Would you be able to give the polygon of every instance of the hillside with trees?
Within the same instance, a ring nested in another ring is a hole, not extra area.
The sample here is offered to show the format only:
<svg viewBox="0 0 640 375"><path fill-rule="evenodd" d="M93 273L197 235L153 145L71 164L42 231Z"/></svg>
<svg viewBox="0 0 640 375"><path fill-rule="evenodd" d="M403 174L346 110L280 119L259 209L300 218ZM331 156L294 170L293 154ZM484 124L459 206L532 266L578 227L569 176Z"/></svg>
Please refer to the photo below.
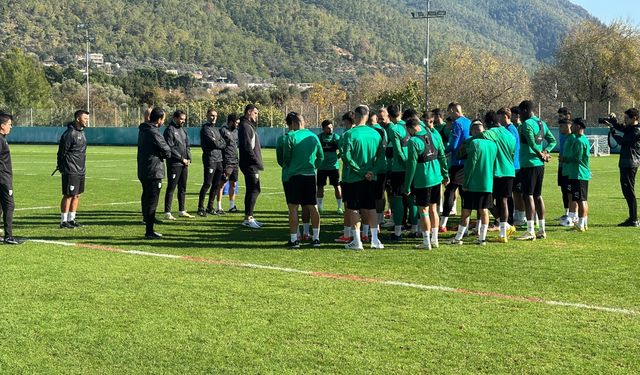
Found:
<svg viewBox="0 0 640 375"><path fill-rule="evenodd" d="M366 72L377 71L385 73L402 72L405 68L421 64L424 46L425 22L411 19L410 11L424 11L426 2L407 0L275 0L267 1L245 0L213 0L207 1L181 0L106 0L95 2L72 0L55 2L40 0L0 0L0 22L3 26L0 41L1 51L7 51L14 47L36 54L41 61L54 61L63 65L74 63L84 54L83 33L75 27L81 23L89 24L93 51L104 54L106 60L118 64L128 70L146 66L183 71L203 70L236 80L240 76L265 79L280 78L301 82L329 79L334 81L347 80ZM446 18L432 22L433 45L436 55L459 43L517 59L530 68L540 61L549 60L557 46L572 26L590 17L585 10L565 0L502 1L498 0L459 0L455 1L433 0L431 8L447 10Z"/></svg>

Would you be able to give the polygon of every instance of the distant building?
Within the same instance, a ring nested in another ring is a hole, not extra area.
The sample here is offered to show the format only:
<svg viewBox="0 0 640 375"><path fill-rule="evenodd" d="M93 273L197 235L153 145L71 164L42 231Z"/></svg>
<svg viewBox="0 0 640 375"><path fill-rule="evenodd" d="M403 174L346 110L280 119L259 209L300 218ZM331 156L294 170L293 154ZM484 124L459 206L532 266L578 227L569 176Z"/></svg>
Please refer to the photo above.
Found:
<svg viewBox="0 0 640 375"><path fill-rule="evenodd" d="M101 53L90 53L89 56L90 61L97 66L101 66L104 65L104 55Z"/></svg>

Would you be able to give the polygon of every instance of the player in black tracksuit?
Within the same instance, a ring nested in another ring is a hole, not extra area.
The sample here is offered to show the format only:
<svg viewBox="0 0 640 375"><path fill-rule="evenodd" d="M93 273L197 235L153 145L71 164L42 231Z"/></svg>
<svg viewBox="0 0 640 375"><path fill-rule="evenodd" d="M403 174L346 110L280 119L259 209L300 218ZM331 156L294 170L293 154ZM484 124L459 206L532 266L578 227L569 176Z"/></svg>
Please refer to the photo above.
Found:
<svg viewBox="0 0 640 375"><path fill-rule="evenodd" d="M210 108L207 113L207 121L202 125L200 133L202 153L202 159L204 170L203 178L204 178L203 184L200 190L197 215L205 217L207 214L222 214L220 209L214 211L213 204L224 177L222 150L225 148L226 144L219 131L215 126L217 118L217 112ZM207 207L205 211L204 204L206 193L209 192Z"/></svg>
<svg viewBox="0 0 640 375"><path fill-rule="evenodd" d="M163 125L165 118L165 112L160 108L154 108L150 114L149 121L144 123L139 126L137 161L137 166L138 178L142 185L142 192L141 201L143 218L146 225L146 230L145 237L148 239L159 239L162 235L154 231L155 214L162 185L162 180L165 174L165 168L163 160L170 158L171 154L171 150L160 133L158 128Z"/></svg>
<svg viewBox="0 0 640 375"><path fill-rule="evenodd" d="M253 217L254 210L257 198L261 190L259 176L259 172L264 170L260 142L258 137L257 128L258 108L254 105L250 104L245 107L244 115L240 119L238 131L239 161L239 166L245 178L246 191L245 196L245 217L242 225L256 229L260 227L261 223L257 222Z"/></svg>
<svg viewBox="0 0 640 375"><path fill-rule="evenodd" d="M183 127L186 121L186 113L180 109L174 112L171 122L164 132L164 138L171 151L171 156L167 161L168 177L168 183L164 202L165 219L175 220L171 213L174 189L178 188L179 217L194 217L187 213L185 207L188 176L188 168L191 163L191 155L189 139L186 131Z"/></svg>
<svg viewBox="0 0 640 375"><path fill-rule="evenodd" d="M61 217L60 228L71 229L82 226L76 220L76 214L79 202L80 196L84 191L85 187L86 161L86 156L87 142L84 132L84 128L88 126L89 120L89 112L82 110L77 110L74 115L74 121L67 125L67 129L60 138L57 156L57 168L60 172L62 176L62 197L60 205L61 213Z"/></svg>
<svg viewBox="0 0 640 375"><path fill-rule="evenodd" d="M229 202L229 212L234 213L239 212L235 204L235 191L238 180L238 166L239 162L238 149L238 131L237 131L240 120L238 115L234 113L228 115L226 125L220 128L220 133L226 144L225 148L222 153L223 159L224 175L229 184L228 188ZM222 184L218 193L218 200L219 206L222 199L224 183Z"/></svg>
<svg viewBox="0 0 640 375"><path fill-rule="evenodd" d="M0 205L2 209L2 214L4 226L4 237L3 241L5 244L16 245L20 243L13 238L12 228L13 220L13 215L15 207L13 193L13 189L12 166L9 146L6 140L6 136L10 133L12 126L12 118L10 115L0 112Z"/></svg>

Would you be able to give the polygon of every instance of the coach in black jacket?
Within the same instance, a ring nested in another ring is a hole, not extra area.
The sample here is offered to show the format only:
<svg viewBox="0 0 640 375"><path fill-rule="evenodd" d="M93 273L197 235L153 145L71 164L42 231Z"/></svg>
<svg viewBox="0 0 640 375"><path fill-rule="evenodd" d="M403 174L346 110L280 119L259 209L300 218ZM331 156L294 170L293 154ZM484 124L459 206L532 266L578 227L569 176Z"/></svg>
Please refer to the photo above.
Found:
<svg viewBox="0 0 640 375"><path fill-rule="evenodd" d="M159 108L155 108L150 112L149 121L144 123L139 126L137 161L137 166L138 178L142 185L142 192L141 201L143 218L146 225L145 239L159 239L162 235L154 231L155 214L162 185L162 180L165 174L165 168L163 160L171 157L171 150L160 133L158 129L165 122L165 113L163 109Z"/></svg>
<svg viewBox="0 0 640 375"><path fill-rule="evenodd" d="M213 204L224 175L222 152L226 144L219 131L215 126L217 118L217 112L213 109L209 109L207 113L207 121L201 127L200 134L204 172L203 176L204 180L199 194L198 209L197 214L204 217L208 214L222 214L221 207L214 211ZM206 211L204 207L204 202L207 192L209 193L208 201Z"/></svg>
<svg viewBox="0 0 640 375"><path fill-rule="evenodd" d="M85 186L86 164L86 157L87 143L84 130L89 124L89 112L84 110L79 110L74 113L74 121L67 125L67 129L62 135L59 142L59 146L57 154L57 168L60 172L62 176L62 197L60 205L61 213L61 217L60 228L72 229L81 226L76 220L76 214L81 194L84 192Z"/></svg>
<svg viewBox="0 0 640 375"><path fill-rule="evenodd" d="M254 219L253 214L257 198L261 191L259 177L259 172L264 170L260 143L256 129L259 109L254 105L250 104L245 107L244 115L240 119L238 131L239 157L239 166L245 178L246 191L244 203L245 203L245 218L242 225L254 229L259 229L262 225Z"/></svg>
<svg viewBox="0 0 640 375"><path fill-rule="evenodd" d="M4 226L4 237L3 241L5 244L16 245L21 243L13 238L12 230L13 216L15 207L13 193L12 165L9 146L6 140L6 136L11 132L13 118L8 114L0 112L0 206L2 209L2 214Z"/></svg>
<svg viewBox="0 0 640 375"><path fill-rule="evenodd" d="M617 123L614 116L611 120L611 128L610 137L614 138L621 148L619 163L621 188L624 196L627 202L629 213L629 218L618 225L625 226L640 227L640 221L638 221L637 202L635 192L635 179L640 162L640 124L639 126L640 112L635 108L629 108L625 113L624 124ZM616 134L616 131L620 131L623 135Z"/></svg>
<svg viewBox="0 0 640 375"><path fill-rule="evenodd" d="M171 213L174 190L178 187L179 216L184 217L192 218L193 216L187 213L185 208L188 177L188 168L191 163L191 155L189 139L184 126L186 122L186 113L180 109L174 112L171 122L164 132L164 138L171 151L171 157L167 160L168 178L168 184L165 196L165 219L172 220L176 220Z"/></svg>

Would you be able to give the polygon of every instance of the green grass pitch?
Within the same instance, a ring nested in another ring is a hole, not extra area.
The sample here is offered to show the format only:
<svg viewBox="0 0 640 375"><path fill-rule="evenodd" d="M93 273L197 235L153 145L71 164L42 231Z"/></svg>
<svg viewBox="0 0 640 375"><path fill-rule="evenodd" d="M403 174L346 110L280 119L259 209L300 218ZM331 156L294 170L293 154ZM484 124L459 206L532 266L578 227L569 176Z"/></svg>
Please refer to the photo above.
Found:
<svg viewBox="0 0 640 375"><path fill-rule="evenodd" d="M558 226L555 219L563 213L555 178L556 160L547 167L544 195L547 204L548 240L454 247L444 245L431 252L413 250L410 241L381 250L347 251L332 242L342 232L341 218L329 213L322 217L322 248L290 250L283 246L288 239L285 207L274 150L264 150L266 169L262 175L263 194L259 197L256 218L266 223L265 229L254 231L240 227L241 214L189 219L156 226L165 239L155 242L143 241L139 199L141 190L136 178L135 147L90 147L88 153L88 178L77 219L87 226L76 230L59 230L60 176L49 176L55 165L56 146L12 146L16 200L15 235L26 238L93 245L97 249L31 242L16 247L0 246L0 374L277 373L491 373L640 373L640 314L640 238L640 230L614 226L626 218L626 206L619 189L617 156L592 158L593 179L590 186L589 232L575 233ZM202 175L199 150L195 149L188 190L188 210L195 214ZM381 280L464 289L472 293L419 289L375 282ZM630 313L544 304L533 298L626 310ZM132 250L190 257L164 258L98 250ZM273 269L238 267L234 263L247 263L315 272L294 273ZM327 188L324 211L335 211L335 200ZM242 184L238 205L243 208Z"/></svg>

